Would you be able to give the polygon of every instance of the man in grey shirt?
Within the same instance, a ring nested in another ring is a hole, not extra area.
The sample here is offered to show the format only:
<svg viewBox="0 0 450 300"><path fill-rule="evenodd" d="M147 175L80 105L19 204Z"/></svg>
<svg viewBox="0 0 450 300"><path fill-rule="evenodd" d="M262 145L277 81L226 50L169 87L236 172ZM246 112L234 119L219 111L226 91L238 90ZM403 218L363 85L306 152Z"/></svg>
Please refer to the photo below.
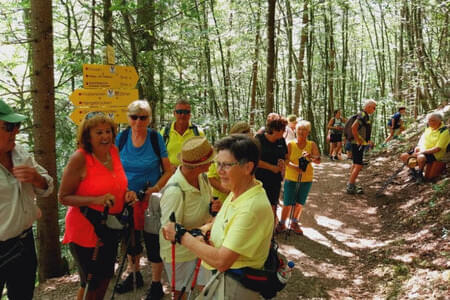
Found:
<svg viewBox="0 0 450 300"><path fill-rule="evenodd" d="M40 211L35 202L36 195L47 197L53 190L53 180L44 168L37 163L31 155L20 146L15 144L15 139L20 127L20 124L26 117L13 111L4 101L0 99L0 235L0 299L5 285L8 291L8 299L18 299L23 300L32 299L33 295L36 275L37 261L32 230L32 224L40 215Z"/></svg>

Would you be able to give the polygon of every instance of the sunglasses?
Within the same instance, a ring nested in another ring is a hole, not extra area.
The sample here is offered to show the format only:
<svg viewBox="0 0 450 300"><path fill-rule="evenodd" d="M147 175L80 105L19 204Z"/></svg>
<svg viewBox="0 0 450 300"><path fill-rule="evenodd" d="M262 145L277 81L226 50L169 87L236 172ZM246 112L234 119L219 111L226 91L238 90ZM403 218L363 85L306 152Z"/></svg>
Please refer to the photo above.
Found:
<svg viewBox="0 0 450 300"><path fill-rule="evenodd" d="M87 120L91 119L96 116L106 116L104 112L98 111L94 111L87 113L85 116L85 120Z"/></svg>
<svg viewBox="0 0 450 300"><path fill-rule="evenodd" d="M5 122L4 123L3 129L4 128L6 132L12 132L16 129L19 129L21 124L20 122L15 123Z"/></svg>
<svg viewBox="0 0 450 300"><path fill-rule="evenodd" d="M138 119L142 121L143 121L147 120L149 116L145 115L143 116L133 115L128 116L133 120L136 121Z"/></svg>
<svg viewBox="0 0 450 300"><path fill-rule="evenodd" d="M190 114L191 111L189 110L182 109L179 109L175 110L175 113L178 114L182 114L186 115Z"/></svg>

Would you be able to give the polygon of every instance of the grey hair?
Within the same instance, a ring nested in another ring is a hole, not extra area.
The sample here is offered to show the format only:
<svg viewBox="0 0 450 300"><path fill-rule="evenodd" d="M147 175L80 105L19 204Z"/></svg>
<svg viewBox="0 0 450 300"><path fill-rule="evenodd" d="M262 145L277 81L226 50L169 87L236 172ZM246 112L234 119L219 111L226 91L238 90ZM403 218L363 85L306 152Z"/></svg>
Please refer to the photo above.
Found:
<svg viewBox="0 0 450 300"><path fill-rule="evenodd" d="M369 105L372 104L377 105L377 102L375 100L371 99L366 99L364 102L363 108L365 108Z"/></svg>
<svg viewBox="0 0 450 300"><path fill-rule="evenodd" d="M427 116L427 121L428 121L433 118L436 118L439 119L442 123L443 119L443 115L439 113L435 112L431 113L430 112Z"/></svg>
<svg viewBox="0 0 450 300"><path fill-rule="evenodd" d="M296 131L300 128L305 128L309 131L311 131L311 124L310 122L305 120L302 120L298 122L296 126Z"/></svg>
<svg viewBox="0 0 450 300"><path fill-rule="evenodd" d="M139 113L144 111L145 112L151 117L151 112L152 114L151 108L147 100L135 100L128 105L128 116L134 114Z"/></svg>

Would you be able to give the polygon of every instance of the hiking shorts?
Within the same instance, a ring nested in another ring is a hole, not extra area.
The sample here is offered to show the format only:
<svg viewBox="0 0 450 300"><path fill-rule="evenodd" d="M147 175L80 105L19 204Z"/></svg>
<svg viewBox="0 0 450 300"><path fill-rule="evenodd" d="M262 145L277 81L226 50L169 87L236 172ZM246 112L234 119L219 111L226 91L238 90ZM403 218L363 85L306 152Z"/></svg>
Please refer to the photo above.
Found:
<svg viewBox="0 0 450 300"><path fill-rule="evenodd" d="M306 202L307 198L308 195L312 185L312 182L297 182L286 180L285 179L284 188L284 193L283 202L284 206L294 205L294 203L298 203L304 206ZM297 185L299 185L299 186L297 190Z"/></svg>
<svg viewBox="0 0 450 300"><path fill-rule="evenodd" d="M197 260L195 259L190 261L175 263L175 290L180 291L184 286L188 289L191 285L194 276L192 276L195 270ZM211 271L208 270L201 266L200 267L198 275L196 285L204 286L209 280L211 276ZM172 276L172 263L164 262L164 267L168 278L171 280Z"/></svg>
<svg viewBox="0 0 450 300"><path fill-rule="evenodd" d="M342 133L333 134L333 132L330 136L330 142L333 143L342 142Z"/></svg>
<svg viewBox="0 0 450 300"><path fill-rule="evenodd" d="M143 252L143 248L141 243L142 235L141 230L136 230L134 231L135 237L134 236L135 242L135 246L131 245L131 241L130 240L130 244L127 248L127 254L133 256L135 256L140 254Z"/></svg>
<svg viewBox="0 0 450 300"><path fill-rule="evenodd" d="M88 274L92 272L93 276L89 285L89 290L94 290L98 287L100 282L106 279L112 278L114 274L114 265L116 261L118 244L118 240L117 240L106 243L100 247L98 252L97 259L94 263L92 260L92 255L95 248L91 247L83 247L73 243L69 243L69 248L76 263L79 271L81 287L86 287L87 279Z"/></svg>
<svg viewBox="0 0 450 300"><path fill-rule="evenodd" d="M435 161L436 161L436 159L434 155L435 154L424 154L426 159L426 163L431 163Z"/></svg>
<svg viewBox="0 0 450 300"><path fill-rule="evenodd" d="M270 185L267 181L267 180L263 182L263 188L265 189L266 193L267 196L271 205L274 206L278 205L280 195L281 187L281 182L270 183Z"/></svg>
<svg viewBox="0 0 450 300"><path fill-rule="evenodd" d="M365 148L364 146L352 143L352 156L353 164L363 165L363 156Z"/></svg>
<svg viewBox="0 0 450 300"><path fill-rule="evenodd" d="M147 257L150 262L155 263L160 263L162 262L162 258L160 256L160 249L159 234L154 234L143 231L144 236L144 240L147 253Z"/></svg>

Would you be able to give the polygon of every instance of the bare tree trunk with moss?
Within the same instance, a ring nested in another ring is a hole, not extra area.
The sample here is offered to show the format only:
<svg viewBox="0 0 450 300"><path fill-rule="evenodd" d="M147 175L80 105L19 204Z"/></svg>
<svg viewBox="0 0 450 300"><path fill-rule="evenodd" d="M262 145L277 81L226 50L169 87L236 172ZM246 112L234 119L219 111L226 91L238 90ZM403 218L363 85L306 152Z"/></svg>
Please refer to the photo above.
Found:
<svg viewBox="0 0 450 300"><path fill-rule="evenodd" d="M34 151L37 162L47 169L48 173L57 181L56 163L55 126L54 80L52 6L52 0L31 0L31 13L30 32L33 41L31 45L32 61L32 75L31 79L33 106L33 123ZM36 202L42 211L42 216L38 221L37 229L39 272L39 281L63 275L63 267L59 237L58 212L58 202L55 190L50 196L43 198L39 197Z"/></svg>

